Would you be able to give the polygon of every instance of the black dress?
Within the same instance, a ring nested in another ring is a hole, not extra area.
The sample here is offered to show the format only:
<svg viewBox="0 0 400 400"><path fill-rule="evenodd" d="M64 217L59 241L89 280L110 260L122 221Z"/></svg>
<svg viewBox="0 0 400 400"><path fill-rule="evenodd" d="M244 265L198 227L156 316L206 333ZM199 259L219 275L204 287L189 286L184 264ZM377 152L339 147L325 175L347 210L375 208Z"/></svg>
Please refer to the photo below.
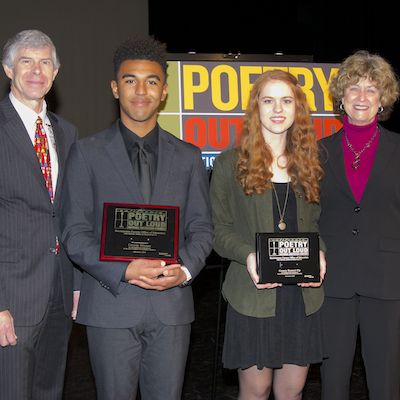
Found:
<svg viewBox="0 0 400 400"><path fill-rule="evenodd" d="M284 364L294 364L303 366L313 363L322 362L322 339L320 315L319 311L308 316L305 315L304 304L300 286L294 285L284 285L277 289L276 306L276 313L275 317L262 318L250 317L239 313L228 304L223 352L222 356L224 367L230 369L244 369L255 365L260 369L265 368L280 368ZM286 232L297 232L297 211L295 193L290 188L287 207L285 214ZM285 183L274 183L282 212L285 199L287 186ZM277 226L279 219L279 214L275 196L273 196L274 222L275 232L280 231Z"/></svg>

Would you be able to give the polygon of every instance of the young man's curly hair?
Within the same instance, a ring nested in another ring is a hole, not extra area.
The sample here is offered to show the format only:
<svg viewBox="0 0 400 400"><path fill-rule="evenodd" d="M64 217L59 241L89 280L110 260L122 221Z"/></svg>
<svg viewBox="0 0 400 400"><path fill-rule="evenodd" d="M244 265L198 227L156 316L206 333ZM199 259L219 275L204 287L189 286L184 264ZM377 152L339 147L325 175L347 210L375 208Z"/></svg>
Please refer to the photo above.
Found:
<svg viewBox="0 0 400 400"><path fill-rule="evenodd" d="M127 60L145 60L157 62L162 68L165 74L167 73L167 56L166 45L150 36L148 37L141 37L131 38L122 43L115 51L113 59L114 69L115 76L116 75L122 63Z"/></svg>

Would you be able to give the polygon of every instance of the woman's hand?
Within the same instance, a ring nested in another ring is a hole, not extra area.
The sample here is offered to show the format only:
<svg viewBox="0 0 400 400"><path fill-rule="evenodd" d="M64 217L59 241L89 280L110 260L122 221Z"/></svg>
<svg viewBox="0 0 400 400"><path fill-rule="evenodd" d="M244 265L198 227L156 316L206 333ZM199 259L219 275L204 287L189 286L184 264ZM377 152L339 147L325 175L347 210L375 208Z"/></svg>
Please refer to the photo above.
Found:
<svg viewBox="0 0 400 400"><path fill-rule="evenodd" d="M266 283L262 284L258 283L259 281L259 277L257 273L257 269L256 254L254 253L250 253L247 258L246 262L247 268L247 270L254 284L257 288L258 289L270 289L282 286L282 284L276 283Z"/></svg>
<svg viewBox="0 0 400 400"><path fill-rule="evenodd" d="M320 281L318 282L311 282L297 284L300 286L303 287L320 287L324 279L326 272L326 261L325 254L324 252L320 250L319 253L320 274Z"/></svg>

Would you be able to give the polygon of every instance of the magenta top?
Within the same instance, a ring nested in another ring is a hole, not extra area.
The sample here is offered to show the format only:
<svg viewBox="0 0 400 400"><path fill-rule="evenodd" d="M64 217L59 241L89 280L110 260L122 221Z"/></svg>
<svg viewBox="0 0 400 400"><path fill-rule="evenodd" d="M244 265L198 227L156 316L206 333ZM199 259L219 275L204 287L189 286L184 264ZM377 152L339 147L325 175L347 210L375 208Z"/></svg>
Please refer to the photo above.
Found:
<svg viewBox="0 0 400 400"><path fill-rule="evenodd" d="M350 149L347 143L345 136L346 135L354 150L358 152L362 149L373 136L377 129L378 118L377 115L373 122L367 125L361 126L351 124L348 119L348 116L344 116L343 123L344 132L342 138L342 143L344 158L345 169L347 178L354 197L357 203L360 203L372 168L378 144L380 132L375 137L369 147L364 150L360 156L360 161L357 169L353 168L352 164L355 158L354 154Z"/></svg>

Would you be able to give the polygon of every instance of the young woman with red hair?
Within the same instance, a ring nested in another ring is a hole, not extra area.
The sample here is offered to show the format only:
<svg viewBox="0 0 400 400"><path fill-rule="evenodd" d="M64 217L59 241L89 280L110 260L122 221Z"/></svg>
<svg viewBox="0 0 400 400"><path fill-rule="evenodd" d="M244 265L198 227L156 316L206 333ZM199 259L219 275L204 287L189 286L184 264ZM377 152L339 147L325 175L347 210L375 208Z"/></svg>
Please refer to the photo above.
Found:
<svg viewBox="0 0 400 400"><path fill-rule="evenodd" d="M239 146L220 155L215 161L211 184L211 197L215 230L215 250L223 257L231 261L223 286L223 294L228 303L223 354L223 367L238 370L239 382L239 400L267 399L272 389L275 400L301 399L303 389L310 363L322 362L322 337L319 311L324 297L321 284L325 274L325 263L324 252L320 251L320 282L294 285L284 285L276 283L260 283L256 270L255 237L256 232L309 232L318 230L319 206L319 183L323 173L319 163L318 149L306 97L295 77L287 72L280 70L271 70L261 75L252 88L244 120L244 126Z"/></svg>

